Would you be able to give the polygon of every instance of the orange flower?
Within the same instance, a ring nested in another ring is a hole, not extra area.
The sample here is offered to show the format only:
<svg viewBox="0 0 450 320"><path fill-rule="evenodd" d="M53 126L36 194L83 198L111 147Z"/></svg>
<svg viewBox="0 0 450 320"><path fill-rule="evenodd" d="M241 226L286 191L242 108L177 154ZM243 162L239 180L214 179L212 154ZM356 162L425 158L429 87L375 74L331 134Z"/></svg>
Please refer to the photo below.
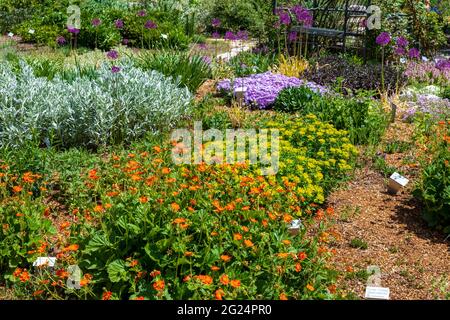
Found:
<svg viewBox="0 0 450 320"><path fill-rule="evenodd" d="M15 186L12 188L13 192L18 193L19 193L24 189L20 186Z"/></svg>
<svg viewBox="0 0 450 320"><path fill-rule="evenodd" d="M96 205L93 210L93 211L97 213L101 213L104 212L104 209L102 205Z"/></svg>
<svg viewBox="0 0 450 320"><path fill-rule="evenodd" d="M148 202L148 198L145 196L143 196L139 198L140 203L147 203Z"/></svg>
<svg viewBox="0 0 450 320"><path fill-rule="evenodd" d="M176 225L183 224L187 221L186 220L185 218L177 218L173 220L173 224L178 224Z"/></svg>
<svg viewBox="0 0 450 320"><path fill-rule="evenodd" d="M336 292L336 285L331 285L327 287L329 288L328 289L331 294L335 294Z"/></svg>
<svg viewBox="0 0 450 320"><path fill-rule="evenodd" d="M161 274L161 272L157 270L153 270L150 274L150 276L154 278L159 275Z"/></svg>
<svg viewBox="0 0 450 320"><path fill-rule="evenodd" d="M133 300L144 300L146 299L142 296L138 296L138 297L133 298Z"/></svg>
<svg viewBox="0 0 450 320"><path fill-rule="evenodd" d="M192 278L189 276L190 275L186 276L183 278L183 282L187 282Z"/></svg>
<svg viewBox="0 0 450 320"><path fill-rule="evenodd" d="M93 169L89 171L88 175L89 179L93 180L97 180L101 178L97 176L97 170Z"/></svg>
<svg viewBox="0 0 450 320"><path fill-rule="evenodd" d="M287 253L278 253L277 256L280 258L285 259L290 255Z"/></svg>
<svg viewBox="0 0 450 320"><path fill-rule="evenodd" d="M304 252L299 252L297 256L300 261L302 261L306 259L307 257L306 253Z"/></svg>
<svg viewBox="0 0 450 320"><path fill-rule="evenodd" d="M241 227L241 228L244 232L248 232L249 231L248 227L244 226Z"/></svg>
<svg viewBox="0 0 450 320"><path fill-rule="evenodd" d="M159 153L163 150L158 146L154 146L153 149L156 153Z"/></svg>
<svg viewBox="0 0 450 320"><path fill-rule="evenodd" d="M220 268L216 266L212 266L211 269L212 271L216 271L220 270Z"/></svg>
<svg viewBox="0 0 450 320"><path fill-rule="evenodd" d="M163 168L162 171L163 174L169 174L171 171L171 169L166 167L167 168Z"/></svg>
<svg viewBox="0 0 450 320"><path fill-rule="evenodd" d="M44 291L45 290L39 290L35 291L32 295L34 296L38 296L41 295Z"/></svg>
<svg viewBox="0 0 450 320"><path fill-rule="evenodd" d="M58 276L60 278L65 279L63 278L67 278L69 277L69 273L63 269L60 269L56 271L56 276Z"/></svg>
<svg viewBox="0 0 450 320"><path fill-rule="evenodd" d="M134 267L139 264L138 260L132 260L129 264L130 267Z"/></svg>
<svg viewBox="0 0 450 320"><path fill-rule="evenodd" d="M217 232L213 231L211 232L211 236L216 236L219 234ZM235 238L235 240L236 240L236 239Z"/></svg>
<svg viewBox="0 0 450 320"><path fill-rule="evenodd" d="M112 296L112 292L111 291L108 291L104 292L102 296L102 300L110 300Z"/></svg>
<svg viewBox="0 0 450 320"><path fill-rule="evenodd" d="M80 281L80 286L82 287L88 285L91 281L93 277L91 274L84 274L82 279Z"/></svg>
<svg viewBox="0 0 450 320"><path fill-rule="evenodd" d="M16 217L22 217L25 215L22 213L16 213Z"/></svg>
<svg viewBox="0 0 450 320"><path fill-rule="evenodd" d="M22 272L22 269L20 268L15 268L17 269L13 272L13 276L15 277L19 277Z"/></svg>
<svg viewBox="0 0 450 320"><path fill-rule="evenodd" d="M213 283L213 280L211 276L207 275L199 275L195 277L200 280L204 285L209 285Z"/></svg>
<svg viewBox="0 0 450 320"><path fill-rule="evenodd" d="M224 274L219 278L219 279L222 284L224 285L228 285L230 281L228 275Z"/></svg>
<svg viewBox="0 0 450 320"><path fill-rule="evenodd" d="M180 210L180 206L176 203L175 202L171 204L171 207L173 211L178 212Z"/></svg>
<svg viewBox="0 0 450 320"><path fill-rule="evenodd" d="M291 241L289 240L282 240L282 243L286 245L290 245L291 243Z"/></svg>
<svg viewBox="0 0 450 320"><path fill-rule="evenodd" d="M19 278L21 282L27 282L30 278L30 277L29 273L25 270L23 271L21 272L23 273L21 273Z"/></svg>
<svg viewBox="0 0 450 320"><path fill-rule="evenodd" d="M65 229L69 228L71 224L69 223L71 222L63 222L60 226L61 229Z"/></svg>
<svg viewBox="0 0 450 320"><path fill-rule="evenodd" d="M113 192L108 192L106 195L109 197L116 197L119 193L115 191L111 191Z"/></svg>
<svg viewBox="0 0 450 320"><path fill-rule="evenodd" d="M284 214L286 215L283 215L283 221L287 223L290 223L293 219L294 218L290 215L288 214Z"/></svg>
<svg viewBox="0 0 450 320"><path fill-rule="evenodd" d="M164 289L165 285L165 284L164 280L157 280L157 281L153 283L153 288L157 291L162 291Z"/></svg>
<svg viewBox="0 0 450 320"><path fill-rule="evenodd" d="M237 241L241 240L242 239L242 235L238 233L236 233L233 235L233 239Z"/></svg>
<svg viewBox="0 0 450 320"><path fill-rule="evenodd" d="M77 251L79 249L79 245L77 244L72 244L67 247L63 248L62 252L63 250L63 252L70 251Z"/></svg>
<svg viewBox="0 0 450 320"><path fill-rule="evenodd" d="M288 299L285 293L281 293L279 297L279 300L288 300Z"/></svg>
<svg viewBox="0 0 450 320"><path fill-rule="evenodd" d="M245 239L244 242L245 246L248 247L253 247L254 245L251 240Z"/></svg>
<svg viewBox="0 0 450 320"><path fill-rule="evenodd" d="M302 269L302 267L300 263L297 263L295 266L295 268L296 272L300 272Z"/></svg>
<svg viewBox="0 0 450 320"><path fill-rule="evenodd" d="M24 173L24 174L22 178L23 182L27 183L31 183L35 182L35 179L32 177L34 176L31 172L28 172Z"/></svg>
<svg viewBox="0 0 450 320"><path fill-rule="evenodd" d="M306 287L310 292L311 290L311 292L315 290L315 288L310 284L309 283Z"/></svg>
<svg viewBox="0 0 450 320"><path fill-rule="evenodd" d="M193 252L187 251L184 253L184 256L188 257L192 257L193 256Z"/></svg>
<svg viewBox="0 0 450 320"><path fill-rule="evenodd" d="M231 280L230 283L232 287L237 288L241 286L241 284L240 280L238 280L234 279L236 280Z"/></svg>
<svg viewBox="0 0 450 320"><path fill-rule="evenodd" d="M219 289L215 291L215 299L218 300L222 300L223 294L224 296L224 291L221 289Z"/></svg>
<svg viewBox="0 0 450 320"><path fill-rule="evenodd" d="M221 255L220 259L221 257L221 261L222 260L225 262L229 262L231 259L231 257L227 255Z"/></svg>
<svg viewBox="0 0 450 320"><path fill-rule="evenodd" d="M264 227L267 227L268 225L268 221L266 220L262 220L262 222L261 222Z"/></svg>

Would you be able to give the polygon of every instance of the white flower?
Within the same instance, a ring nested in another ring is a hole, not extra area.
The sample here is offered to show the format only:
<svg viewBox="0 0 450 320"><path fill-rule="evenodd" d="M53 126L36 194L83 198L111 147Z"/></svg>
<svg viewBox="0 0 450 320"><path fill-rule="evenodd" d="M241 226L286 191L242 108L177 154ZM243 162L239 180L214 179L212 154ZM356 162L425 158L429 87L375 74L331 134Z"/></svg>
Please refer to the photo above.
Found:
<svg viewBox="0 0 450 320"><path fill-rule="evenodd" d="M423 56L422 57L422 61L426 62L430 60L426 57L424 56Z"/></svg>
<svg viewBox="0 0 450 320"><path fill-rule="evenodd" d="M8 35L8 37L12 38L14 35L12 32L9 32Z"/></svg>
<svg viewBox="0 0 450 320"><path fill-rule="evenodd" d="M407 58L401 58L400 61L402 64L405 64L407 60L405 59Z"/></svg>
<svg viewBox="0 0 450 320"><path fill-rule="evenodd" d="M29 29L28 33L33 34L35 33L35 30L33 29Z"/></svg>
<svg viewBox="0 0 450 320"><path fill-rule="evenodd" d="M161 37L165 39L168 39L168 35L166 34L161 34Z"/></svg>

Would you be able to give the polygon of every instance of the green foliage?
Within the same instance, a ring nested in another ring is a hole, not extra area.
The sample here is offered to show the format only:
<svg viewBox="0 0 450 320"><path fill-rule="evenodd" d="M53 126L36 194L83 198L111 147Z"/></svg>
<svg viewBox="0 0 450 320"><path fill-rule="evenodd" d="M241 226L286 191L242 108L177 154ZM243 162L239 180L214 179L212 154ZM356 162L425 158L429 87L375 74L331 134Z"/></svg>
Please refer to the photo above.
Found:
<svg viewBox="0 0 450 320"><path fill-rule="evenodd" d="M446 87L441 90L441 97L447 99L449 99L450 101L450 86Z"/></svg>
<svg viewBox="0 0 450 320"><path fill-rule="evenodd" d="M136 58L136 62L139 67L145 70L155 70L174 79L178 79L180 84L187 87L192 92L196 92L199 87L208 79L212 77L212 72L207 60L206 62L202 56L191 56L187 53L181 52L164 51L166 52L143 52Z"/></svg>
<svg viewBox="0 0 450 320"><path fill-rule="evenodd" d="M248 52L243 52L229 60L229 64L233 70L236 77L242 77L247 76L252 74L263 73L269 71L272 66L277 63L277 58L275 54L252 53Z"/></svg>
<svg viewBox="0 0 450 320"><path fill-rule="evenodd" d="M350 245L353 249L354 248L365 250L369 247L368 246L367 242L359 238L353 238L350 243Z"/></svg>
<svg viewBox="0 0 450 320"><path fill-rule="evenodd" d="M275 111L292 112L300 112L305 109L307 104L313 103L314 100L320 97L320 95L309 88L305 86L300 86L302 87L289 88L282 90L278 96L275 102L273 107Z"/></svg>

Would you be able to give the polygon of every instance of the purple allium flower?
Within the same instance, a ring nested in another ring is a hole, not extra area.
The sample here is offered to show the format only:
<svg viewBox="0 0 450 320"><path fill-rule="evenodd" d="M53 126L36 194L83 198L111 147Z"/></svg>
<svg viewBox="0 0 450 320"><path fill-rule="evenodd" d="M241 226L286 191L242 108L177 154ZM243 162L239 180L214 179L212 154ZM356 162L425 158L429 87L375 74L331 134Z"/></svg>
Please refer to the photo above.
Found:
<svg viewBox="0 0 450 320"><path fill-rule="evenodd" d="M395 55L400 56L405 56L406 54L406 49L403 47L399 46L397 47L396 47L394 51Z"/></svg>
<svg viewBox="0 0 450 320"><path fill-rule="evenodd" d="M212 61L212 59L208 56L204 56L203 55L202 60L205 64L210 65Z"/></svg>
<svg viewBox="0 0 450 320"><path fill-rule="evenodd" d="M292 42L296 41L298 36L297 32L293 31L289 33L288 39L291 43Z"/></svg>
<svg viewBox="0 0 450 320"><path fill-rule="evenodd" d="M313 17L309 10L299 5L295 5L291 10L295 15L298 22L306 27L311 27L313 23Z"/></svg>
<svg viewBox="0 0 450 320"><path fill-rule="evenodd" d="M396 43L398 47L400 47L404 48L408 47L409 43L409 42L405 37L401 36L399 38L398 36Z"/></svg>
<svg viewBox="0 0 450 320"><path fill-rule="evenodd" d="M224 40L229 40L231 41L236 40L236 35L231 31L227 31L224 38L226 39Z"/></svg>
<svg viewBox="0 0 450 320"><path fill-rule="evenodd" d="M148 13L144 10L140 10L139 12L138 10L137 16L141 17L145 17L147 14Z"/></svg>
<svg viewBox="0 0 450 320"><path fill-rule="evenodd" d="M97 27L101 24L102 21L98 18L94 18L91 23L92 23L92 26Z"/></svg>
<svg viewBox="0 0 450 320"><path fill-rule="evenodd" d="M112 60L114 60L118 59L119 55L117 51L113 50L112 50L108 52L107 53L107 57Z"/></svg>
<svg viewBox="0 0 450 320"><path fill-rule="evenodd" d="M220 34L216 31L214 32L213 32L211 36L213 37L211 38L218 39L220 38Z"/></svg>
<svg viewBox="0 0 450 320"><path fill-rule="evenodd" d="M291 19L289 13L284 11L279 11L278 16L279 16L279 20L280 24L286 25L287 26L291 24Z"/></svg>
<svg viewBox="0 0 450 320"><path fill-rule="evenodd" d="M144 26L147 29L155 29L157 28L157 24L153 21L152 20L148 20L148 22L147 20Z"/></svg>
<svg viewBox="0 0 450 320"><path fill-rule="evenodd" d="M114 73L117 73L121 71L121 68L117 66L112 66L111 70L113 74Z"/></svg>
<svg viewBox="0 0 450 320"><path fill-rule="evenodd" d="M202 50L207 50L207 48L208 48L206 43L200 43L199 45L198 43L198 48Z"/></svg>
<svg viewBox="0 0 450 320"><path fill-rule="evenodd" d="M128 45L129 41L130 40L125 38L122 40L122 44L124 45Z"/></svg>
<svg viewBox="0 0 450 320"><path fill-rule="evenodd" d="M66 44L66 39L62 36L58 36L56 40L59 45L63 45Z"/></svg>
<svg viewBox="0 0 450 320"><path fill-rule="evenodd" d="M233 89L231 85L231 80L227 79L218 83L217 87L218 91L233 92L237 89L235 88L244 87L248 88L245 94L245 103L248 105L255 106L261 109L265 109L269 107L273 104L281 90L290 87L297 87L303 85L307 86L316 92L323 93L327 92L327 89L312 82L307 82L294 77L289 77L278 74L273 74L270 72L265 72L267 73L254 74L247 77L235 79L233 83Z"/></svg>
<svg viewBox="0 0 450 320"><path fill-rule="evenodd" d="M248 32L244 30L241 30L237 32L236 36L236 40L248 40Z"/></svg>
<svg viewBox="0 0 450 320"><path fill-rule="evenodd" d="M124 23L123 20L119 19L115 21L115 27L118 29L122 29L124 27Z"/></svg>
<svg viewBox="0 0 450 320"><path fill-rule="evenodd" d="M220 27L221 23L220 19L216 18L214 18L213 20L212 18L212 23L211 23L214 28L216 28Z"/></svg>
<svg viewBox="0 0 450 320"><path fill-rule="evenodd" d="M409 57L412 59L419 59L420 57L420 51L416 48L411 48L408 53Z"/></svg>
<svg viewBox="0 0 450 320"><path fill-rule="evenodd" d="M80 30L81 29L78 29L72 26L68 26L67 31L68 29L68 32L76 35L79 34Z"/></svg>
<svg viewBox="0 0 450 320"><path fill-rule="evenodd" d="M381 34L377 36L376 41L377 44L383 47L387 45L391 42L391 37L389 33L387 32L382 32Z"/></svg>
<svg viewBox="0 0 450 320"><path fill-rule="evenodd" d="M438 60L436 64L436 68L440 70L441 71L450 70L450 59L444 60L446 59L440 59L442 60Z"/></svg>

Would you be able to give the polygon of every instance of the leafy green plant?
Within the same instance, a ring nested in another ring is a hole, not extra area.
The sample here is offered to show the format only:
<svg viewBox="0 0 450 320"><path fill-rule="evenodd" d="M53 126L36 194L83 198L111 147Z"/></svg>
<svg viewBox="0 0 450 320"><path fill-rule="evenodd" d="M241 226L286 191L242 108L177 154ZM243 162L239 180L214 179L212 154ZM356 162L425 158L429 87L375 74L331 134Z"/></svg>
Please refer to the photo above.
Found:
<svg viewBox="0 0 450 320"><path fill-rule="evenodd" d="M441 92L441 96L442 98L449 99L450 101L450 86L443 88Z"/></svg>
<svg viewBox="0 0 450 320"><path fill-rule="evenodd" d="M181 52L172 52L165 51L163 52L142 52L136 59L137 66L145 70L155 70L178 81L182 85L187 87L192 92L196 92L199 87L208 79L212 76L212 72L208 62L202 56L191 56L187 53Z"/></svg>
<svg viewBox="0 0 450 320"><path fill-rule="evenodd" d="M262 73L266 72L270 70L271 66L277 63L277 59L275 54L252 53L248 52L243 52L229 60L229 64L233 70L235 76L240 77L258 73Z"/></svg>
<svg viewBox="0 0 450 320"><path fill-rule="evenodd" d="M292 112L296 112L303 111L306 107L307 104L314 103L315 99L319 99L320 95L306 86L301 86L299 87L294 87L285 89L281 91L276 100L273 107L275 111Z"/></svg>
<svg viewBox="0 0 450 320"><path fill-rule="evenodd" d="M365 250L369 247L368 246L367 242L359 238L353 238L350 243L350 245L353 249L354 248Z"/></svg>

